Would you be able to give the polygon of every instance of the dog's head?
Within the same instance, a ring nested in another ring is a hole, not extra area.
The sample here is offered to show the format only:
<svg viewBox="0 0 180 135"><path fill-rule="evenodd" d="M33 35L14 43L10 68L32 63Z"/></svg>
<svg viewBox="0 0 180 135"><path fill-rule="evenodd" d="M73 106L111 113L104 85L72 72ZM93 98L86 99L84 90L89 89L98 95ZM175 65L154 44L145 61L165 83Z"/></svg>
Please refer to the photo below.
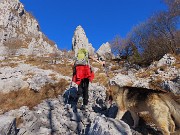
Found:
<svg viewBox="0 0 180 135"><path fill-rule="evenodd" d="M107 91L106 89L106 97L105 101L108 102L112 102L113 100L113 94L111 90L112 89L108 89Z"/></svg>
<svg viewBox="0 0 180 135"><path fill-rule="evenodd" d="M116 85L110 85L109 89L106 90L106 100L105 98L106 103L113 104L111 103L115 100L117 93L118 95L118 86Z"/></svg>
<svg viewBox="0 0 180 135"><path fill-rule="evenodd" d="M105 104L107 108L110 108L112 104L113 98L113 94L111 90L112 89L107 89L106 91L106 95Z"/></svg>

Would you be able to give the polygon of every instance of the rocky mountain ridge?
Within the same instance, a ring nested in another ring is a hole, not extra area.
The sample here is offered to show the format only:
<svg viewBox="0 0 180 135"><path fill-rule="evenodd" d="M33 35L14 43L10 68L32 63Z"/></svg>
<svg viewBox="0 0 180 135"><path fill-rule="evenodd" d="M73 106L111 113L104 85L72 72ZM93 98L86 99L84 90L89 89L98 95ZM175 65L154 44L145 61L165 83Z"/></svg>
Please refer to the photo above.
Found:
<svg viewBox="0 0 180 135"><path fill-rule="evenodd" d="M0 51L1 59L6 56L10 53L13 53L17 55L32 55L41 56L46 54L53 53L53 51L57 49L57 46L50 40L40 31L40 27L36 19L30 13L26 12L22 3L17 0L1 0L0 3Z"/></svg>

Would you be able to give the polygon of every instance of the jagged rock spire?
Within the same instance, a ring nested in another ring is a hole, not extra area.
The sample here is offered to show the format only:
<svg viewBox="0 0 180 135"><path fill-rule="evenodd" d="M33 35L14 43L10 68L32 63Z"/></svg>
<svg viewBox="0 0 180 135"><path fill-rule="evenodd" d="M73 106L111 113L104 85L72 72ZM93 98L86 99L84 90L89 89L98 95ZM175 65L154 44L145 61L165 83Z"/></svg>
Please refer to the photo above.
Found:
<svg viewBox="0 0 180 135"><path fill-rule="evenodd" d="M76 55L79 48L86 48L89 52L90 55L93 55L94 54L94 50L96 49L93 48L91 43L89 43L88 38L86 36L84 29L83 30L82 26L78 25L80 26L77 26L76 30L74 31L74 35L72 39L72 49L75 53L75 55Z"/></svg>

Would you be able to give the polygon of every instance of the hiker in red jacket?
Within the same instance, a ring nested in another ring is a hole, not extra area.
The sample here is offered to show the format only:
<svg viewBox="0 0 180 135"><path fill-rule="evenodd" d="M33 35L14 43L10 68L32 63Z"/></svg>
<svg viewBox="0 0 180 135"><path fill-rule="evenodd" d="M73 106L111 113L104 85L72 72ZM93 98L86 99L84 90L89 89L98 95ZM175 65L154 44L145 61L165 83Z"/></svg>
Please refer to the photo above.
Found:
<svg viewBox="0 0 180 135"><path fill-rule="evenodd" d="M93 57L88 55L88 51L86 49L82 48L80 49L79 49L74 63L73 72L73 82L74 82L78 85L78 89L77 93L78 97L78 104L77 102L78 108L85 109L87 104L88 104L88 98L89 98L88 94L89 80L91 83L94 78L94 73L91 68L89 63L89 59L91 59L95 61L100 63L100 64L104 65L104 61L100 61L97 59Z"/></svg>

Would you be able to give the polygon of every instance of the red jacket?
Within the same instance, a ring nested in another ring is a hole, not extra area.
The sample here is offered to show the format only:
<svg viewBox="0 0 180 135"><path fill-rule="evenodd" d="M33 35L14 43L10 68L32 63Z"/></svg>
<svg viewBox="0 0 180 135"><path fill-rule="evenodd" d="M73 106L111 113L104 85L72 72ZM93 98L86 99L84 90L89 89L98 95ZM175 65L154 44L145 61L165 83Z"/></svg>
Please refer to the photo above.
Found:
<svg viewBox="0 0 180 135"><path fill-rule="evenodd" d="M82 79L87 78L91 81L90 82L94 79L94 72L92 72L89 65L79 65L75 67L75 74L73 76L73 82L75 82L78 86L80 84Z"/></svg>

